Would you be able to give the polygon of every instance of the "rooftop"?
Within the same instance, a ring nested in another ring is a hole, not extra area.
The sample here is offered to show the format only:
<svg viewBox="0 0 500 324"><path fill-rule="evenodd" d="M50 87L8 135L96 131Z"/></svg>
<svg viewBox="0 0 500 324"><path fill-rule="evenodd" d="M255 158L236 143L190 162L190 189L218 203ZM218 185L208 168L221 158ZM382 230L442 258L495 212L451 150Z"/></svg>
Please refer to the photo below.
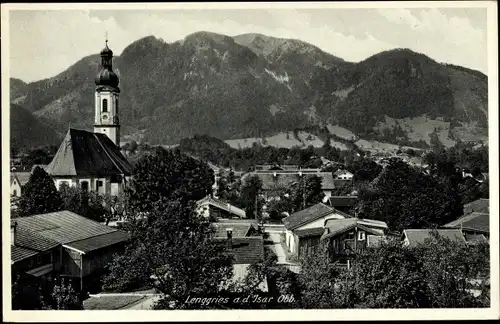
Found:
<svg viewBox="0 0 500 324"><path fill-rule="evenodd" d="M408 229L403 231L404 235L408 240L410 246L416 246L419 244L423 244L427 239L431 239L431 232L436 231L433 229ZM466 242L465 238L461 231L457 229L438 229L436 230L440 237L449 239L453 241L462 242Z"/></svg>
<svg viewBox="0 0 500 324"><path fill-rule="evenodd" d="M226 203L220 200L209 197L205 197L197 202L198 205L208 204L226 211L229 213L233 214L241 218L245 218L247 216L246 215L245 211L239 208L228 203Z"/></svg>
<svg viewBox="0 0 500 324"><path fill-rule="evenodd" d="M322 184L322 190L330 190L341 187L347 186L353 183L349 180L333 179L333 176L331 172L308 172L296 171L290 172L277 170L279 171L254 172L248 173L243 177L245 178L254 175L260 178L262 182L264 190L271 190L277 187L288 187L299 181L304 177L308 177L317 176L321 178Z"/></svg>
<svg viewBox="0 0 500 324"><path fill-rule="evenodd" d="M29 180L31 175L31 172L11 172L10 175L10 183L13 184L11 183L15 180L13 179L17 179L20 185L22 186L26 184Z"/></svg>
<svg viewBox="0 0 500 324"><path fill-rule="evenodd" d="M255 236L251 237L232 237L232 249L230 250L226 249L226 252L234 257L233 264L251 264L259 261L263 259L264 255L264 242L262 236ZM217 241L222 244L227 244L227 239L220 238L216 238Z"/></svg>
<svg viewBox="0 0 500 324"><path fill-rule="evenodd" d="M288 230L292 230L303 225L338 211L333 208L326 205L322 203L319 203L314 205L303 210L297 212L287 217L282 220L285 226Z"/></svg>
<svg viewBox="0 0 500 324"><path fill-rule="evenodd" d="M489 199L485 199L481 198L479 199L471 202L467 204L464 204L464 213L465 215L473 212L488 213L489 213Z"/></svg>
<svg viewBox="0 0 500 324"><path fill-rule="evenodd" d="M94 250L102 248L128 239L128 234L113 228L104 225L69 211L61 211L57 212L35 215L16 219L18 225L18 229L26 229L48 239L81 251L85 253Z"/></svg>
<svg viewBox="0 0 500 324"><path fill-rule="evenodd" d="M56 154L51 162L46 169L47 173L54 176L83 176L88 175L99 176L122 175L130 175L132 170L132 166L122 154L117 146L104 134L94 133L82 130L73 129L69 129Z"/></svg>
<svg viewBox="0 0 500 324"><path fill-rule="evenodd" d="M471 212L471 213L463 216L458 219L447 224L442 227L450 228L463 229L485 233L489 234L489 212L484 213L480 212Z"/></svg>

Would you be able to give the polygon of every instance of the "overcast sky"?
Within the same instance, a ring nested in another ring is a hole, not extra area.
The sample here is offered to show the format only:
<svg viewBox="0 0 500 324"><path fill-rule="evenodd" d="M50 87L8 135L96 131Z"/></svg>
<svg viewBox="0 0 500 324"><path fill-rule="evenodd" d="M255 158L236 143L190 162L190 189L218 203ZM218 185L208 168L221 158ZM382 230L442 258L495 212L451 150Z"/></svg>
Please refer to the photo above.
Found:
<svg viewBox="0 0 500 324"><path fill-rule="evenodd" d="M109 36L109 46L118 56L131 42L146 36L153 35L167 42L174 42L196 31L204 30L232 36L245 33L261 33L269 36L300 39L315 45L327 52L349 61L357 62L381 51L404 47L425 54L438 61L460 65L487 73L487 21L485 8L419 9L300 9L190 10L94 10L10 11L10 75L25 81L34 81L53 76L61 72L85 56L99 52L103 48L106 30Z"/></svg>

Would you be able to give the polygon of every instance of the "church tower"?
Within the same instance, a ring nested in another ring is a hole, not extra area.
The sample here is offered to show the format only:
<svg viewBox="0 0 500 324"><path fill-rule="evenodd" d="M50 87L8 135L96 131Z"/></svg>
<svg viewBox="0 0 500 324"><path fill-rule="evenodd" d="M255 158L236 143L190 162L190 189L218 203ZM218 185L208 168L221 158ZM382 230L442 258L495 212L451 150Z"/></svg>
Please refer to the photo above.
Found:
<svg viewBox="0 0 500 324"><path fill-rule="evenodd" d="M95 110L94 133L99 133L106 134L116 146L120 147L120 134L119 111L119 96L120 90L118 86L119 82L119 77L112 71L112 63L113 53L107 45L108 41L106 38L106 46L101 52L101 68L95 79L96 88L95 91Z"/></svg>

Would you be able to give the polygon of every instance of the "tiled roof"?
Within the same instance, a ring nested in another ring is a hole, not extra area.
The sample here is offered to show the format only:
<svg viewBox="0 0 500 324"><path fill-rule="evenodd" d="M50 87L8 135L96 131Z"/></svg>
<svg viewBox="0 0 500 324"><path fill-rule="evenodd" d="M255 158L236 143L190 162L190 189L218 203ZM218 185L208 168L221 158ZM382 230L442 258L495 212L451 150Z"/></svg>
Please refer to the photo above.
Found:
<svg viewBox="0 0 500 324"><path fill-rule="evenodd" d="M333 237L351 229L356 227L374 235L384 235L384 229L387 229L387 226L384 222L364 219L352 218L348 218L346 219L334 219L328 220L325 224L326 231L322 239Z"/></svg>
<svg viewBox="0 0 500 324"><path fill-rule="evenodd" d="M115 231L101 235L78 241L72 242L65 245L80 251L86 253L102 248L107 247L119 243L124 242L130 239L130 235L126 232L122 231Z"/></svg>
<svg viewBox="0 0 500 324"><path fill-rule="evenodd" d="M299 238L301 237L318 236L322 236L325 230L325 228L321 227L316 227L318 228L313 228L297 230L294 232Z"/></svg>
<svg viewBox="0 0 500 324"><path fill-rule="evenodd" d="M485 213L489 213L489 199L485 199L481 198L481 199L476 200L464 205L464 215L471 214L469 213L476 212Z"/></svg>
<svg viewBox="0 0 500 324"><path fill-rule="evenodd" d="M15 239L14 245L20 247L40 252L49 250L55 248L61 244L51 239L46 238L39 234L35 232L29 230L25 228L21 228L18 226L15 231Z"/></svg>
<svg viewBox="0 0 500 324"><path fill-rule="evenodd" d="M10 182L12 185L13 180L16 178L21 186L25 185L29 180L31 175L31 173L29 172L12 172L10 178Z"/></svg>
<svg viewBox="0 0 500 324"><path fill-rule="evenodd" d="M260 178L262 182L264 190L268 190L273 189L276 187L288 187L294 183L300 181L301 178L306 177L311 177L315 175L321 178L322 184L322 190L331 190L337 188L337 187L346 185L346 181L350 184L351 183L349 180L334 180L331 172L310 172L295 171L291 172L283 171L266 171L264 172L254 172L246 174L244 178L254 175ZM298 173L302 172L302 176Z"/></svg>
<svg viewBox="0 0 500 324"><path fill-rule="evenodd" d="M246 237L251 229L254 228L253 224L223 223L212 223L216 231L215 233L215 237L227 237L227 229L231 228L233 237Z"/></svg>
<svg viewBox="0 0 500 324"><path fill-rule="evenodd" d="M287 229L292 230L302 225L306 224L336 211L335 209L326 205L322 203L317 204L303 210L297 212L287 217L282 220L284 224Z"/></svg>
<svg viewBox="0 0 500 324"><path fill-rule="evenodd" d="M489 213L472 212L472 213L466 215L461 217L460 218L445 225L442 227L453 228L471 230L485 233L489 233Z"/></svg>
<svg viewBox="0 0 500 324"><path fill-rule="evenodd" d="M35 255L39 253L40 252L28 249L18 246L12 246L11 244L11 262L14 263L18 262L25 259Z"/></svg>
<svg viewBox="0 0 500 324"><path fill-rule="evenodd" d="M262 236L255 236L253 237L244 237L232 238L232 249L230 250L226 249L226 252L234 257L233 264L251 264L258 261L263 259L264 255L264 244ZM216 240L221 244L227 244L227 239L217 238Z"/></svg>
<svg viewBox="0 0 500 324"><path fill-rule="evenodd" d="M105 134L101 134L80 130L70 129L67 133L51 163L46 168L47 173L54 176L80 176L91 175L96 176L123 175L129 176L132 171L132 166L122 154L119 149Z"/></svg>
<svg viewBox="0 0 500 324"><path fill-rule="evenodd" d="M343 175L343 174L352 176L353 175L350 171L343 169L338 169L338 170L334 172L334 176L336 176Z"/></svg>
<svg viewBox="0 0 500 324"><path fill-rule="evenodd" d="M79 243L83 249L89 249L91 245L93 249L111 245L107 242L108 235L104 236L102 235L113 233L108 238L112 241L122 234L116 234L119 230L109 227L69 211L60 211L51 213L35 215L16 219L19 228L24 228L37 233L45 238L51 239L64 245L70 245L69 243ZM76 242L90 239L90 237L95 239L84 242ZM96 238L100 236L104 237Z"/></svg>
<svg viewBox="0 0 500 324"><path fill-rule="evenodd" d="M477 244L483 242L488 242L488 239L482 234L471 234L465 233L464 235L466 240L468 244Z"/></svg>
<svg viewBox="0 0 500 324"><path fill-rule="evenodd" d="M226 203L220 200L208 197L205 197L197 202L198 205L207 204L221 209L226 211L239 217L243 218L247 217L245 211L239 208L228 203Z"/></svg>
<svg viewBox="0 0 500 324"><path fill-rule="evenodd" d="M335 207L350 207L355 205L358 200L358 196L332 196L328 199L330 206Z"/></svg>
<svg viewBox="0 0 500 324"><path fill-rule="evenodd" d="M408 240L411 246L415 246L424 243L426 240L431 238L431 233L434 229L408 229L403 231L404 235ZM465 242L465 238L461 231L457 229L437 229L439 236L452 240L452 241Z"/></svg>

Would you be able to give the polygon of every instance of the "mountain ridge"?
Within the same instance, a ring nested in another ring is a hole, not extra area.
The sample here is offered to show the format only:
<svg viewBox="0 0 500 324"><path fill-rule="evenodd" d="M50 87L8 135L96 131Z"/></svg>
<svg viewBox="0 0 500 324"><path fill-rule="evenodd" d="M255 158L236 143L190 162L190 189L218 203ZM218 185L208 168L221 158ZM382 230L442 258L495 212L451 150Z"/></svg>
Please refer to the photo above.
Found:
<svg viewBox="0 0 500 324"><path fill-rule="evenodd" d="M144 37L129 44L120 55L114 57L113 68L120 78L123 135L144 134L144 140L156 144L173 144L184 138L203 132L222 139L253 137L315 125L338 124L362 136L370 136L374 129L382 129L375 137L384 135L391 141L391 136L379 126L386 116L397 119L418 117L426 114L434 119L440 117L458 126L487 127L487 76L478 71L452 65L439 63L427 56L407 49L399 49L381 52L357 63L349 62L325 52L313 45L299 40L276 38L259 34L246 34L231 36L201 31L187 35L184 39L169 43L153 36ZM93 79L99 65L99 56L95 54L83 58L56 76L27 84L15 79L11 83L11 101L22 106L42 122L62 133L70 124L87 130L93 123Z"/></svg>

